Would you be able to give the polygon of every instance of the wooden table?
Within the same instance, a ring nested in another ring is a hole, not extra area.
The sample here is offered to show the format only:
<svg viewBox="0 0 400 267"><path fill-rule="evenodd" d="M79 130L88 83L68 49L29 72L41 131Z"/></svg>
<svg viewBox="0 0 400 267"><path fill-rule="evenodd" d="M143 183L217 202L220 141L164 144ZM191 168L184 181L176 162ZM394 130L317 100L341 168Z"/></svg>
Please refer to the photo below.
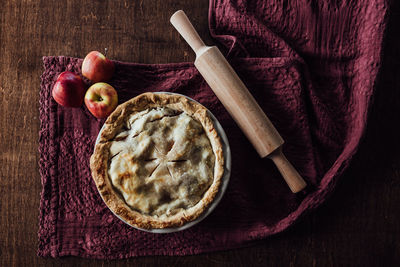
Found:
<svg viewBox="0 0 400 267"><path fill-rule="evenodd" d="M39 95L39 84L42 67L41 57L45 55L63 55L83 57L91 50L101 50L108 46L110 59L147 63L160 63L190 61L194 60L194 54L168 23L169 16L177 9L185 9L202 36L208 36L207 16L208 12L208 0L189 1L179 0L125 1L86 1L76 0L62 1L4 0L0 9L0 121L1 125L0 136L0 266L65 265L81 266L94 265L183 265L195 266L200 265L287 266L332 266L392 266L400 263L400 133L400 66L399 1L393 5L385 48L384 64L377 87L376 102L373 108L366 136L350 168L345 174L334 194L327 203L285 232L245 248L229 251L182 257L143 257L117 261L101 261L70 257L61 259L44 259L36 256L37 245L38 211L41 187L38 169Z"/></svg>

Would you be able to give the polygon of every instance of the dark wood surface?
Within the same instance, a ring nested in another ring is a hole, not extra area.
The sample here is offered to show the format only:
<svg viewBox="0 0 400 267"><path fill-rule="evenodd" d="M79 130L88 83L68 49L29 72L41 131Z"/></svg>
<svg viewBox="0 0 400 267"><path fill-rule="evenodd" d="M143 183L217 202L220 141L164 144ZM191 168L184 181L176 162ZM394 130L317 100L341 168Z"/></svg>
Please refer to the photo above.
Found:
<svg viewBox="0 0 400 267"><path fill-rule="evenodd" d="M69 257L61 259L44 259L36 256L37 245L38 211L41 186L38 170L38 143L39 121L38 102L40 75L42 71L41 56L46 55L63 55L84 57L88 51L109 48L109 57L117 60L147 63L162 63L188 61L194 60L194 54L167 22L175 10L184 9L198 29L201 36L208 36L207 16L208 12L208 0L96 1L77 0L65 1L2 0L0 10L0 205L0 266L85 266L89 265L102 266L131 265L204 266L238 265L247 266L397 266L400 262L400 96L400 58L399 5L393 6L386 39L384 63L377 87L377 92L367 132L357 155L332 196L322 207L306 216L293 227L283 233L244 248L228 251L181 257L168 257L162 256L133 258L119 261L102 261Z"/></svg>

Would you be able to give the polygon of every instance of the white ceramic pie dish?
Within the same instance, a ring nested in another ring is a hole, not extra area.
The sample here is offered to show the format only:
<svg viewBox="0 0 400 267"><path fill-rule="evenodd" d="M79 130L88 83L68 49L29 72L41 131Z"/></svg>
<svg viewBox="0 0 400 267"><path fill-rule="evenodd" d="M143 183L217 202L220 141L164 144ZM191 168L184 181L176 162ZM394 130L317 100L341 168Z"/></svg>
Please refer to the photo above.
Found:
<svg viewBox="0 0 400 267"><path fill-rule="evenodd" d="M152 233L170 233L184 230L189 228L193 226L201 221L209 215L216 207L222 198L225 192L228 185L231 171L231 153L229 143L226 135L221 125L214 115L208 110L207 110L213 122L215 128L220 136L223 149L224 159L224 173L221 181L221 185L216 196L213 201L210 205L207 210L196 219L192 221L187 223L180 227L169 228L155 229L145 229L134 226L130 224L117 215L110 209L111 212L122 221L132 227L139 230ZM185 96L185 95L167 92L154 92L159 93L183 96L194 102L198 103L198 102L189 97ZM103 129L104 129L104 125L100 130L96 140L95 145L98 143ZM98 194L102 197L100 193Z"/></svg>

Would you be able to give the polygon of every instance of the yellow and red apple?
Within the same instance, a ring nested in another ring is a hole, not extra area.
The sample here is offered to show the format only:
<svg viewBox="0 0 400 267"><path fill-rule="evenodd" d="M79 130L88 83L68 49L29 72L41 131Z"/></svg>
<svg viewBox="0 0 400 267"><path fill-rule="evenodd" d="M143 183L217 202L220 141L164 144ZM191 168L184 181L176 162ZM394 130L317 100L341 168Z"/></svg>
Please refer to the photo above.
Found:
<svg viewBox="0 0 400 267"><path fill-rule="evenodd" d="M105 118L109 116L116 107L118 103L118 98L116 90L110 85L101 81L100 83L96 83L91 86L87 91L84 98L84 101L89 111L97 118Z"/></svg>
<svg viewBox="0 0 400 267"><path fill-rule="evenodd" d="M83 76L84 76L90 80L95 83L100 82L105 82L111 79L113 75L114 71L114 63L110 60L106 58L103 54L97 51L91 51L84 59L82 65L82 72Z"/></svg>
<svg viewBox="0 0 400 267"><path fill-rule="evenodd" d="M69 71L63 71L58 77L54 86L52 90L52 95L55 101L59 104L66 107L80 107L83 103L86 90L85 85L81 77L78 75Z"/></svg>

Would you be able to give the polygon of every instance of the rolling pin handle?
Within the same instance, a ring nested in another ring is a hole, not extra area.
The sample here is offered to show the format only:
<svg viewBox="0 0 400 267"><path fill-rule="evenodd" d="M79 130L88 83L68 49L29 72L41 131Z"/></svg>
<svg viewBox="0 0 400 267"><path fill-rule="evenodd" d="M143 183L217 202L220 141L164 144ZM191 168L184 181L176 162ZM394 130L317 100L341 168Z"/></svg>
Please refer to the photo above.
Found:
<svg viewBox="0 0 400 267"><path fill-rule="evenodd" d="M206 47L204 43L184 12L185 11L179 10L173 14L170 19L171 24L172 24L194 51L197 54L200 49Z"/></svg>
<svg viewBox="0 0 400 267"><path fill-rule="evenodd" d="M281 147L280 147L274 151L269 155L268 156L275 164L288 185L292 192L296 193L302 190L306 187L306 183L290 162L287 159L283 153Z"/></svg>

